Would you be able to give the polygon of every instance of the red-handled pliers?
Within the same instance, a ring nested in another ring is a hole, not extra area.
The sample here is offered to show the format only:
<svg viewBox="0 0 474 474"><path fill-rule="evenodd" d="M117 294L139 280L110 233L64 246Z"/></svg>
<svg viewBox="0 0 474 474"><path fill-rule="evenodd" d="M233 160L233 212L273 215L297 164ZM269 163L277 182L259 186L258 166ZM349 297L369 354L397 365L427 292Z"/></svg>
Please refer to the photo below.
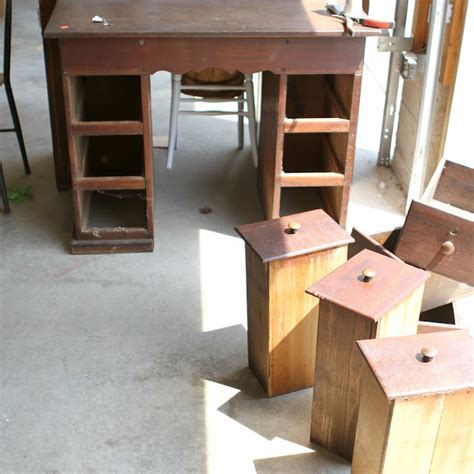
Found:
<svg viewBox="0 0 474 474"><path fill-rule="evenodd" d="M346 30L353 36L355 32L354 26L354 22L364 26L369 27L381 29L390 29L394 28L395 24L393 21L389 21L376 19L368 17L357 18L349 16L345 13L344 9L341 5L337 4L333 4L327 3L326 8L334 17L342 19L344 23Z"/></svg>

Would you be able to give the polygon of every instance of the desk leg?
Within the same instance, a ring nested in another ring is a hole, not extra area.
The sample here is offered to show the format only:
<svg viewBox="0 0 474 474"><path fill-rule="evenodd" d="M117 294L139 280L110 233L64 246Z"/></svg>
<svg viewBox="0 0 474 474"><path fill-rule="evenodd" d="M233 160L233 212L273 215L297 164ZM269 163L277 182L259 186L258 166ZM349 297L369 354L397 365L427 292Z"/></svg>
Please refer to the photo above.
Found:
<svg viewBox="0 0 474 474"><path fill-rule="evenodd" d="M43 41L49 104L55 172L57 189L61 191L71 189L71 184L66 121L64 97L63 82L59 46L59 40L54 40L44 39ZM44 31L56 4L56 0L39 0L39 11L42 31Z"/></svg>
<svg viewBox="0 0 474 474"><path fill-rule="evenodd" d="M284 122L286 103L287 75L276 75L270 72L264 72L262 80L262 105L260 133L258 177L258 188L265 219L279 218L280 210L281 184L281 177L283 157Z"/></svg>

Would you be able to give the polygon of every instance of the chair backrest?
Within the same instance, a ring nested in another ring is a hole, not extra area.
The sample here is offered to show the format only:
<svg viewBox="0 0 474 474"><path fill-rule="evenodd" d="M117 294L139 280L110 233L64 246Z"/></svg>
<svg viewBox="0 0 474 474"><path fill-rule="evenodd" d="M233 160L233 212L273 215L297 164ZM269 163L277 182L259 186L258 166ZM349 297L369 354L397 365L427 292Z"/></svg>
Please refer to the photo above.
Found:
<svg viewBox="0 0 474 474"><path fill-rule="evenodd" d="M214 84L218 85L219 84L228 85L229 83L233 83L237 78L237 82L242 74L237 71L231 72L231 73L221 69L217 68L206 68L198 72L192 71L184 74L183 76L188 78L194 82L192 83L197 85L202 84Z"/></svg>
<svg viewBox="0 0 474 474"><path fill-rule="evenodd" d="M217 86L222 86L223 90L227 86L242 86L244 83L244 76L240 71L235 71L230 73L224 70L217 68L206 68L198 72L192 71L183 74L182 79L182 86L204 86L208 85ZM229 99L241 94L240 92L232 91L214 91L192 90L182 90L183 94L206 98L212 98Z"/></svg>

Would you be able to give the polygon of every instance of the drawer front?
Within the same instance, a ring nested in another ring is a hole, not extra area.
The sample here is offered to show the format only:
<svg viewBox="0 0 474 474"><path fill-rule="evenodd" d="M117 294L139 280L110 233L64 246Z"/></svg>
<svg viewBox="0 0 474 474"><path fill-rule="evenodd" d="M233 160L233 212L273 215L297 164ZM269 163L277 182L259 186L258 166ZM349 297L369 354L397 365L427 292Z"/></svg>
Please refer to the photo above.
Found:
<svg viewBox="0 0 474 474"><path fill-rule="evenodd" d="M470 168L454 162L446 161L444 168L434 194L433 198L440 201L470 212L474 212L474 168Z"/></svg>
<svg viewBox="0 0 474 474"><path fill-rule="evenodd" d="M474 285L474 222L451 214L435 208L431 206L414 201L411 206L397 245L395 254L406 262L424 269L429 270L470 285Z"/></svg>

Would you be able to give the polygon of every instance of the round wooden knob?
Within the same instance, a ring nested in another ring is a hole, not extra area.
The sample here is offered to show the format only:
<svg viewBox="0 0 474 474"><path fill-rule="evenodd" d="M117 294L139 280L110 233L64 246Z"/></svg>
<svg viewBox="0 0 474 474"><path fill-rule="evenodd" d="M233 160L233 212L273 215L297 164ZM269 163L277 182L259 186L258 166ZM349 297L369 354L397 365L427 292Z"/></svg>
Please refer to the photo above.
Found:
<svg viewBox="0 0 474 474"><path fill-rule="evenodd" d="M370 282L376 275L376 271L372 269L368 268L362 271L362 274L364 278L364 282Z"/></svg>
<svg viewBox="0 0 474 474"><path fill-rule="evenodd" d="M450 255L454 253L455 248L454 244L450 241L445 241L441 246L441 252L445 255Z"/></svg>
<svg viewBox="0 0 474 474"><path fill-rule="evenodd" d="M301 224L297 222L291 222L288 224L288 228L292 234L296 233L301 227Z"/></svg>
<svg viewBox="0 0 474 474"><path fill-rule="evenodd" d="M438 353L437 349L433 347L425 347L421 349L421 353L423 356L423 362L429 362L433 360Z"/></svg>

